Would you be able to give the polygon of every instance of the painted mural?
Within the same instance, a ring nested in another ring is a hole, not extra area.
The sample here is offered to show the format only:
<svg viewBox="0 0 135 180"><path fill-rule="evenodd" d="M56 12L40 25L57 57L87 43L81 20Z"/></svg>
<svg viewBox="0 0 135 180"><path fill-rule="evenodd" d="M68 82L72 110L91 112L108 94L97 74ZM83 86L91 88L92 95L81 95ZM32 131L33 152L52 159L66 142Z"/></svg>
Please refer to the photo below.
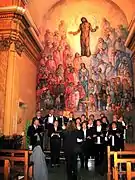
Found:
<svg viewBox="0 0 135 180"><path fill-rule="evenodd" d="M128 33L126 28L122 25L120 25L116 28L112 27L109 21L104 18L102 22L102 25L93 27L87 19L88 18L83 17L80 21L81 23L76 31L77 32L67 32L65 20L61 20L58 26L56 31L53 32L49 29L47 29L44 35L44 52L42 53L42 57L40 61L37 79L37 109L45 110L47 109L54 108L58 110L79 111L84 112L87 100L89 107L89 111L100 111L104 110L124 108L127 106L131 106L131 103L133 95L132 74L132 65L131 54L128 49L124 45L125 41ZM74 52L72 45L68 41L67 36L74 36L78 34L80 34L80 42L81 52ZM94 48L94 52L91 52L90 42L91 38L91 33L97 32L100 27L101 35L98 39L95 47Z"/></svg>

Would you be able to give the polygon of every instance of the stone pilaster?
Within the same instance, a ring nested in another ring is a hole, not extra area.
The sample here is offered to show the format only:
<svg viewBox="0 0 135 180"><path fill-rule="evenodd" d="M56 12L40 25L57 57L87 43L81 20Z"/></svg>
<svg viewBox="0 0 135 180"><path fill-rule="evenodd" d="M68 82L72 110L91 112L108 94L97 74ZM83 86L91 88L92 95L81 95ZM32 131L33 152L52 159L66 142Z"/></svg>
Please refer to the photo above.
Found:
<svg viewBox="0 0 135 180"><path fill-rule="evenodd" d="M0 96L1 100L0 105L1 110L0 113L0 119L1 123L0 126L0 130L6 135L10 135L17 132L18 113L19 103L19 73L17 67L17 62L15 61L21 60L22 53L24 53L32 63L36 66L38 65L38 61L40 56L40 52L44 49L43 48L39 40L37 32L38 32L33 24L29 15L23 5L27 5L25 0L17 0L12 2L17 6L1 7L0 10L0 76L2 77L0 80ZM20 59L17 58L20 57ZM24 89L25 92L25 86Z"/></svg>
<svg viewBox="0 0 135 180"><path fill-rule="evenodd" d="M130 49L132 52L132 57L133 71L133 84L134 88L133 86L134 90L134 98L135 96L135 17L134 17L129 25L129 28L128 29L129 33L127 39L125 43L126 47Z"/></svg>

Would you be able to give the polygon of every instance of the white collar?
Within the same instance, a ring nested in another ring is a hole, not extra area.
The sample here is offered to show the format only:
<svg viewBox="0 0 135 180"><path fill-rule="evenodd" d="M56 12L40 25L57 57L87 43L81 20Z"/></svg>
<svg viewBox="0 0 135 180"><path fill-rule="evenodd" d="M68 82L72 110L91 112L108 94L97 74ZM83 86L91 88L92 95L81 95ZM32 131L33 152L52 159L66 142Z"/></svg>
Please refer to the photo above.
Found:
<svg viewBox="0 0 135 180"><path fill-rule="evenodd" d="M101 126L97 126L97 132L101 132L101 130L102 126L100 125Z"/></svg>
<svg viewBox="0 0 135 180"><path fill-rule="evenodd" d="M36 130L38 127L38 125L37 127L34 123L33 125Z"/></svg>
<svg viewBox="0 0 135 180"><path fill-rule="evenodd" d="M77 129L80 130L81 128L81 126L77 126Z"/></svg>
<svg viewBox="0 0 135 180"><path fill-rule="evenodd" d="M91 124L88 124L88 127L93 127L93 124L89 125Z"/></svg>

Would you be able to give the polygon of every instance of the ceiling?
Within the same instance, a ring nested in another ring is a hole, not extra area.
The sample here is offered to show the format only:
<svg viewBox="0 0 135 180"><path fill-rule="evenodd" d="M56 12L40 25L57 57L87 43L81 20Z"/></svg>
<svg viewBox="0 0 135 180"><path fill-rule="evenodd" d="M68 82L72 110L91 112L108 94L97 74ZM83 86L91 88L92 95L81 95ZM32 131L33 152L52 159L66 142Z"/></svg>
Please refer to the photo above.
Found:
<svg viewBox="0 0 135 180"><path fill-rule="evenodd" d="M35 23L38 27L41 25L43 16L49 12L49 9L50 11L52 7L57 6L57 4L64 2L65 3L70 3L75 0L46 0L38 0L40 1L35 0L31 0L30 2L29 0L28 8ZM125 15L127 19L127 21L129 24L135 14L135 0L106 0L106 3L115 4ZM89 3L91 3L91 0L89 0ZM76 1L80 2L79 1L79 0L76 0ZM100 4L99 5L100 7Z"/></svg>

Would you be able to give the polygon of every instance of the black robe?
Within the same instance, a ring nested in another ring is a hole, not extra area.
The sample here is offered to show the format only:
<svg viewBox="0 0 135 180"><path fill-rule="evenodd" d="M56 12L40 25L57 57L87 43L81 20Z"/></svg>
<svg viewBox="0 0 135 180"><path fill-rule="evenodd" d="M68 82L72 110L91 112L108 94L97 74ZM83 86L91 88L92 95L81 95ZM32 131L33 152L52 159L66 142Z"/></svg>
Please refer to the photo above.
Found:
<svg viewBox="0 0 135 180"><path fill-rule="evenodd" d="M97 130L97 126L95 126L93 132L94 149L95 161L95 165L98 166L102 164L104 160L105 146L105 132L104 134L105 130L104 127L101 126L101 130L99 133Z"/></svg>
<svg viewBox="0 0 135 180"><path fill-rule="evenodd" d="M59 130L62 130L58 127L56 130L54 127L50 130L50 143L51 157L51 163L54 164L59 164L60 151L61 147L61 131Z"/></svg>
<svg viewBox="0 0 135 180"><path fill-rule="evenodd" d="M121 147L121 140L122 136L118 128L116 130L110 129L108 132L108 143L112 151L119 151ZM113 140L114 138L114 142L113 144Z"/></svg>
<svg viewBox="0 0 135 180"><path fill-rule="evenodd" d="M66 127L68 120L65 116L61 116L63 117L58 117L59 128L63 129L62 128L62 126L65 125Z"/></svg>
<svg viewBox="0 0 135 180"><path fill-rule="evenodd" d="M64 153L66 161L66 165L67 177L68 180L77 180L77 151L78 147L77 140L77 132L76 130L72 131L68 131L67 130L63 131L64 147Z"/></svg>
<svg viewBox="0 0 135 180"><path fill-rule="evenodd" d="M101 131L99 132L97 131L97 127L96 125L93 129L93 139L95 144L97 144L98 139L96 138L99 137L100 137L100 144L103 144L105 141L105 132L106 132L104 127L101 125Z"/></svg>
<svg viewBox="0 0 135 180"><path fill-rule="evenodd" d="M74 153L78 153L76 152L78 148L77 137L78 139L78 134L76 130L72 131L70 131L64 130L62 133L63 140L64 150L65 155L68 155Z"/></svg>
<svg viewBox="0 0 135 180"><path fill-rule="evenodd" d="M34 125L32 125L28 127L27 136L31 137L30 138L30 146L31 144L34 149L34 147L37 143L38 139L37 138L37 134L39 136L41 145L42 147L43 141L43 135L42 137L43 130L43 126L39 126L37 127L39 128L35 129Z"/></svg>
<svg viewBox="0 0 135 180"><path fill-rule="evenodd" d="M53 122L51 123L49 123L49 117L50 117L48 113L47 117L46 115L44 120L45 122L45 129L49 130L48 131L48 135L50 138L51 129L52 131L54 121L57 119L55 118L57 117L53 116Z"/></svg>

